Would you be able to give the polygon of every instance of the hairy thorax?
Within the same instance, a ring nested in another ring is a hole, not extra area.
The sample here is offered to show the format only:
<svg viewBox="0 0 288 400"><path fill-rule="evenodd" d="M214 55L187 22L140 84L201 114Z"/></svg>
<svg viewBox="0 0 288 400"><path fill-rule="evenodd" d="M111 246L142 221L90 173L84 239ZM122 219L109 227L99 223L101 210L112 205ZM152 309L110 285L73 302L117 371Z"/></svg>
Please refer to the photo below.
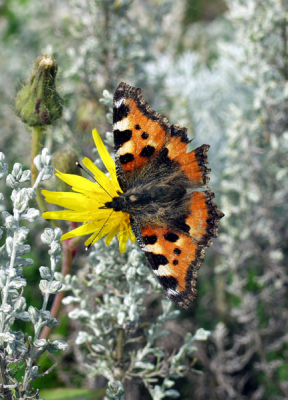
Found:
<svg viewBox="0 0 288 400"><path fill-rule="evenodd" d="M148 223L158 224L162 225L161 221L172 219L177 215L183 213L187 200L186 188L187 182L182 179L171 179L171 176L169 180L162 179L161 181L155 179L150 182L143 181L128 187L126 192L119 195L119 197L114 197L111 202L108 202L104 205L108 208L112 208L116 212L120 211L129 213L133 217L137 215L138 220L142 226Z"/></svg>

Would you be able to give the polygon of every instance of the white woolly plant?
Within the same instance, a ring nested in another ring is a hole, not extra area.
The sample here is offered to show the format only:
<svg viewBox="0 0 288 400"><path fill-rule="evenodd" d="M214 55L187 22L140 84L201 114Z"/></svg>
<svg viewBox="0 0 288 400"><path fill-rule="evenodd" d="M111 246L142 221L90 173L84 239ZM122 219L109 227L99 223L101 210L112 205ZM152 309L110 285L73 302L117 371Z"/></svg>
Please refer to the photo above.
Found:
<svg viewBox="0 0 288 400"><path fill-rule="evenodd" d="M62 284L54 279L56 265L60 258L61 248L59 241L62 234L60 229L46 229L41 236L41 241L49 246L50 266L41 266L39 270L41 279L39 287L43 297L43 302L41 310L31 305L26 312L26 300L23 294L27 282L23 275L23 269L32 265L33 260L24 256L30 252L30 245L26 244L29 231L27 227L22 225L22 221L33 222L41 213L36 209L29 207L29 202L36 197L36 189L41 181L48 179L52 176L53 170L51 163L52 158L47 149L43 149L42 154L35 157L34 164L39 172L33 188L21 188L21 184L31 179L31 170L22 170L22 165L18 163L14 164L11 174L7 174L8 169L4 154L0 152L0 179L6 176L6 185L12 189L11 199L13 206L13 215L6 211L2 211L2 225L0 231L0 235L6 237L4 244L0 248L0 281L1 295L0 318L0 391L2 399L18 399L39 398L39 390L31 388L32 381L46 375L54 369L56 365L43 372L39 373L40 368L36 363L37 358L46 350L51 353L67 349L67 344L60 339L52 342L39 338L42 329L46 326L51 327L57 325L57 320L51 316L47 306L49 296L60 291ZM33 337L21 331L15 331L13 325L15 320L30 321L35 329ZM19 369L23 371L22 379L17 380L15 376ZM0 199L4 200L2 193Z"/></svg>
<svg viewBox="0 0 288 400"><path fill-rule="evenodd" d="M171 333L163 327L167 322L175 319L180 315L180 310L175 310L171 302L167 299L161 300L162 312L152 323L144 304L149 294L157 292L158 285L148 268L144 264L144 257L134 244L128 245L127 254L120 254L116 242L108 248L102 240L94 244L93 251L89 254L90 271L85 277L68 275L64 277L58 272L55 277L63 283L63 289L73 293L62 300L66 304L74 304L74 309L67 315L72 319L81 323L82 327L76 339L76 344L89 349L87 356L80 366L80 370L91 376L99 375L104 377L113 384L107 392L107 399L122 399L120 389L125 380L142 381L154 400L159 400L165 398L179 398L180 393L172 388L176 379L184 376L190 368L183 362L185 357L193 355L197 350L195 346L195 341L206 340L210 333L201 328L193 336L190 332L185 336L184 344L172 354L166 354L160 340Z"/></svg>

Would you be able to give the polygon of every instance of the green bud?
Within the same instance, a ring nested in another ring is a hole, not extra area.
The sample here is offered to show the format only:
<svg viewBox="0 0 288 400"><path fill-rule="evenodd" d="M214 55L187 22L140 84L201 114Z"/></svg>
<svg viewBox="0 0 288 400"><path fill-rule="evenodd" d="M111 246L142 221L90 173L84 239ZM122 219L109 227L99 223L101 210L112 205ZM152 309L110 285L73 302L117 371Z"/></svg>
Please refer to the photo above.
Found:
<svg viewBox="0 0 288 400"><path fill-rule="evenodd" d="M52 124L55 121L62 116L63 102L60 96L56 90L56 86L55 81L58 68L56 61L46 55L38 58L35 65L35 68L28 82L18 91L15 102L15 109L17 116L19 116L23 122L30 126L43 126Z"/></svg>
<svg viewBox="0 0 288 400"><path fill-rule="evenodd" d="M74 150L67 146L67 147L54 153L53 156L53 164L54 168L60 171L60 172L68 174L81 175L80 168L75 164L79 159L78 155ZM71 191L71 187L60 179L56 179L56 186L58 191Z"/></svg>

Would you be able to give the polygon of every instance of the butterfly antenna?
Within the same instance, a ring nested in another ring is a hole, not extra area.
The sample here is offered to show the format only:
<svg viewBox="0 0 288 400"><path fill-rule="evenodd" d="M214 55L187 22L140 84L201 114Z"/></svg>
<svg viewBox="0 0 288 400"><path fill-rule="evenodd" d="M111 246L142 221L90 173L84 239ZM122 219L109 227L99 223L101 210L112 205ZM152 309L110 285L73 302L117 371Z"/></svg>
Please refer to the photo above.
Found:
<svg viewBox="0 0 288 400"><path fill-rule="evenodd" d="M102 231L104 227L110 218L114 210L112 210L110 214L99 231L96 236L93 240L85 249L87 252L88 250L95 242L97 238Z"/></svg>
<svg viewBox="0 0 288 400"><path fill-rule="evenodd" d="M103 186L97 181L93 175L78 162L76 162L76 166L78 166L78 167L86 172L100 187L112 198L113 198Z"/></svg>

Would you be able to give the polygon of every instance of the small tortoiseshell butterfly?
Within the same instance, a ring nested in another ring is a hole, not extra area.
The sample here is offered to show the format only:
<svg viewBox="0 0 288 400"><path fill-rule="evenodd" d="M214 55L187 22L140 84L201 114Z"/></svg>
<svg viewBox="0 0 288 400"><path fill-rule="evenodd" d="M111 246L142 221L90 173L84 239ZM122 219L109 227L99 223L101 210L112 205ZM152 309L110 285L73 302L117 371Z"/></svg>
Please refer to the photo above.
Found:
<svg viewBox="0 0 288 400"><path fill-rule="evenodd" d="M186 133L187 129L178 125L170 125L166 117L154 111L142 97L141 90L121 82L114 95L113 110L113 126L117 177L123 193L104 205L109 208L129 213L132 228L158 280L163 287L168 297L180 307L187 308L192 300L197 297L196 283L198 270L204 258L204 248L211 245L211 237L217 237L218 223L223 214L212 200L215 195L209 190L200 190L208 182L210 169L206 168L209 145L203 145L187 154L188 137Z"/></svg>

